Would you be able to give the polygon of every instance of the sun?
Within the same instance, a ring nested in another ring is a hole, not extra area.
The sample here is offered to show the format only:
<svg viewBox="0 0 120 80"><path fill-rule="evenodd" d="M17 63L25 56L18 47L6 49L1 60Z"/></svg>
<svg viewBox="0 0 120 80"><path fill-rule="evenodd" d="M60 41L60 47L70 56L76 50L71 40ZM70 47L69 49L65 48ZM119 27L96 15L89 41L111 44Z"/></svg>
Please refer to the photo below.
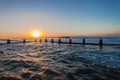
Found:
<svg viewBox="0 0 120 80"><path fill-rule="evenodd" d="M36 38L41 36L41 32L39 31L32 31L31 35L33 36L31 37L36 37Z"/></svg>

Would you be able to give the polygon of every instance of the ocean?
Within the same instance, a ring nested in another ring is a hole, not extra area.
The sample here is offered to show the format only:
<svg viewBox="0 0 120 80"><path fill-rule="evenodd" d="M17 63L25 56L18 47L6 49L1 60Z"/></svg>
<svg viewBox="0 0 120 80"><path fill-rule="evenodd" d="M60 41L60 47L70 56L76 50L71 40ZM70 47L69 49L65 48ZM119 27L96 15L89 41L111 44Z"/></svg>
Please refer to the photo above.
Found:
<svg viewBox="0 0 120 80"><path fill-rule="evenodd" d="M120 46L106 46L100 47L97 45L92 45L72 44L63 44L53 43L47 42L49 43L41 42L32 42L30 43L22 44L24 43L13 44L8 44L0 45L0 80L120 80ZM118 36L116 37L72 37L72 40L75 42L82 42L82 39L85 38L86 40L86 42L94 43L98 43L100 38L102 38L104 43L109 44L120 44L120 37ZM68 39L62 39L62 41L68 41ZM56 39L55 39L56 41L58 40ZM3 43L2 40L1 43Z"/></svg>

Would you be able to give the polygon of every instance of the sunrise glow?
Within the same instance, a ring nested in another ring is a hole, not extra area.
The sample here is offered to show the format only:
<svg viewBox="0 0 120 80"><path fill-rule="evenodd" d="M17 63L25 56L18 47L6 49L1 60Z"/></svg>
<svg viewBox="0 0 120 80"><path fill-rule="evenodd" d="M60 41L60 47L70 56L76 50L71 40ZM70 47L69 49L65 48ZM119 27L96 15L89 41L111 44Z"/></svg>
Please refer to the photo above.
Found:
<svg viewBox="0 0 120 80"><path fill-rule="evenodd" d="M32 31L31 35L33 36L31 37L40 37L42 35L40 31Z"/></svg>

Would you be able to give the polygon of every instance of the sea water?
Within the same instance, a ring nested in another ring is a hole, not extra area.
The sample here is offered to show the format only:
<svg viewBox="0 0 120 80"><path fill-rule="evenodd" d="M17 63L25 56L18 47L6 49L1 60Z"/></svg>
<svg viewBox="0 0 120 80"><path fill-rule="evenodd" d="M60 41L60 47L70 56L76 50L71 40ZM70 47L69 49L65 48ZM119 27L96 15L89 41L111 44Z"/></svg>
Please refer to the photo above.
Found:
<svg viewBox="0 0 120 80"><path fill-rule="evenodd" d="M120 72L120 46L105 46L101 47L93 45L89 45L71 44L61 44L53 43L53 44L49 42L48 43L42 42L30 42L32 43L21 44L23 43L13 44L8 44L0 45L0 80L4 79L7 80L52 80L119 80L120 78L119 76ZM104 38L102 37L105 41L105 43L110 43L118 44L120 43L120 39L119 37L115 38L105 37ZM96 42L97 44L98 39L102 38L100 37L85 37L87 41ZM73 40L78 42L82 40L82 37L72 37ZM67 41L69 39L64 39L65 42L65 40Z"/></svg>

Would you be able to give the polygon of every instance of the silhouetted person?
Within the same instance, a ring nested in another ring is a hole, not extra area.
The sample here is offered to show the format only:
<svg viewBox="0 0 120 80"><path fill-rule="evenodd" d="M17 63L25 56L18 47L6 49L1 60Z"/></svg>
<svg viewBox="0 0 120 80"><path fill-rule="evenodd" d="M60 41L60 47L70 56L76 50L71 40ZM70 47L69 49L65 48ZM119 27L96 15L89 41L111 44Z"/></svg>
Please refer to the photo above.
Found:
<svg viewBox="0 0 120 80"><path fill-rule="evenodd" d="M70 37L69 42L69 44L72 44L72 39Z"/></svg>
<svg viewBox="0 0 120 80"><path fill-rule="evenodd" d="M51 39L51 43L54 43L54 39Z"/></svg>
<svg viewBox="0 0 120 80"><path fill-rule="evenodd" d="M84 37L82 44L85 45L86 43L86 41Z"/></svg>
<svg viewBox="0 0 120 80"><path fill-rule="evenodd" d="M61 39L58 39L58 43L61 43Z"/></svg>
<svg viewBox="0 0 120 80"><path fill-rule="evenodd" d="M7 44L10 44L11 43L9 38L7 41Z"/></svg>
<svg viewBox="0 0 120 80"><path fill-rule="evenodd" d="M26 43L26 39L23 39L23 43Z"/></svg>
<svg viewBox="0 0 120 80"><path fill-rule="evenodd" d="M101 38L99 41L99 46L102 47L103 45L103 40Z"/></svg>

